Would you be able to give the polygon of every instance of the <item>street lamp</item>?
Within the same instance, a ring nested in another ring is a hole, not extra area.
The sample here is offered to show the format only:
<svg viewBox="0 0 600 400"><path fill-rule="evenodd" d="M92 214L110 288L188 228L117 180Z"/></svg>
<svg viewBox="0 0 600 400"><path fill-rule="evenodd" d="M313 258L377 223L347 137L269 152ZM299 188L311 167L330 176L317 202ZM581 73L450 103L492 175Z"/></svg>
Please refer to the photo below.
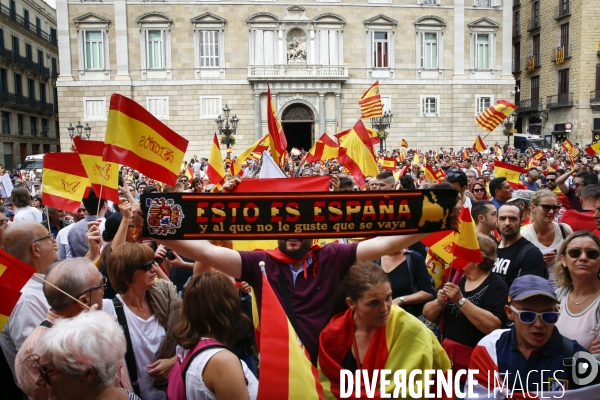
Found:
<svg viewBox="0 0 600 400"><path fill-rule="evenodd" d="M85 127L78 121L77 125L74 127L71 122L67 128L69 136L72 141L75 136L79 136L82 139L87 139L88 141L91 135L91 128L87 122L85 126ZM85 130L85 137L82 135L84 130ZM77 134L75 134L75 130L77 130Z"/></svg>
<svg viewBox="0 0 600 400"><path fill-rule="evenodd" d="M239 119L236 114L229 119L230 110L227 104L226 104L225 108L222 109L224 118L220 115L215 120L218 128L219 134L225 136L221 139L221 143L229 147L235 144L235 139L231 136L236 134L237 126Z"/></svg>
<svg viewBox="0 0 600 400"><path fill-rule="evenodd" d="M385 149L385 141L388 135L385 129L389 129L391 125L393 115L391 110L386 110L381 116L377 117L371 119L372 128L376 130L380 141L380 153L383 153Z"/></svg>
<svg viewBox="0 0 600 400"><path fill-rule="evenodd" d="M504 128L503 133L507 137L507 141L510 146L510 137L513 132L514 134L514 122L515 124L517 118L517 114L516 111L515 111L507 117L506 118L503 123Z"/></svg>

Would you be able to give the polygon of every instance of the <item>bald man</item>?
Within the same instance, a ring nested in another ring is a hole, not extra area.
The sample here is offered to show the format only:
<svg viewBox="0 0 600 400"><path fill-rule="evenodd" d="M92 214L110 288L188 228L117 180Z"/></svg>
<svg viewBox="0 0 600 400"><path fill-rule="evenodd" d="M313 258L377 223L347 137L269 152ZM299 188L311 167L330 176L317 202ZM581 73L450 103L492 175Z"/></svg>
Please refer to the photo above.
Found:
<svg viewBox="0 0 600 400"><path fill-rule="evenodd" d="M11 314L0 336L0 346L14 377L14 363L16 355L25 340L29 335L45 318L49 309L49 305L44 295L42 284L34 275L25 285L21 291L22 294ZM44 226L35 221L15 222L5 230L2 239L4 250L16 258L33 267L37 274L44 276L49 266L57 260L54 238Z"/></svg>

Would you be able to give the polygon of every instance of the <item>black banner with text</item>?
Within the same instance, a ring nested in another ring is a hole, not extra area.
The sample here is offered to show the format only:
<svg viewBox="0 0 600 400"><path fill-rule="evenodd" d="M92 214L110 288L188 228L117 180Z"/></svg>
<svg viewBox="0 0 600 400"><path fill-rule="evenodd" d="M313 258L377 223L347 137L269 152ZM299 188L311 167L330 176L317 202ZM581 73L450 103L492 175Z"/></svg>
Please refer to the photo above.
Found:
<svg viewBox="0 0 600 400"><path fill-rule="evenodd" d="M142 196L141 205L145 216L144 235L154 238L171 239L272 239L296 237L317 238L329 238L427 233L452 228L452 212L459 192L451 189L425 189L404 191L332 192L302 193L220 193L214 194L168 193L157 193Z"/></svg>

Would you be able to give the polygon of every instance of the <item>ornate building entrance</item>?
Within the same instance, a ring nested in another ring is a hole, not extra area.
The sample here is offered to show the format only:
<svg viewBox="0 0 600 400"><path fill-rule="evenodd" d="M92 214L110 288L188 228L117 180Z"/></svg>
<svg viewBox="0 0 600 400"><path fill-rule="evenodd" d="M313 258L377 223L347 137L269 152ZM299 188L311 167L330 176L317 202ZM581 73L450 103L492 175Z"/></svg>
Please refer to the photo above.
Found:
<svg viewBox="0 0 600 400"><path fill-rule="evenodd" d="M289 151L294 147L301 150L303 149L307 151L312 147L314 134L314 115L312 111L308 106L301 104L292 104L283 111L281 120L288 145L287 150Z"/></svg>

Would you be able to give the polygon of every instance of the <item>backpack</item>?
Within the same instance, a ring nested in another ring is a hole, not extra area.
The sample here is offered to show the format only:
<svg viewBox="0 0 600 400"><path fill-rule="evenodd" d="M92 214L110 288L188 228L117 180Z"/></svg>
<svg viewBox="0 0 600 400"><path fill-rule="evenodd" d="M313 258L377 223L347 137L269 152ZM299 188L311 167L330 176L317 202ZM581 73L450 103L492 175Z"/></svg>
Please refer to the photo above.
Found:
<svg viewBox="0 0 600 400"><path fill-rule="evenodd" d="M224 348L228 349L228 347L213 339L201 339L193 349L188 352L183 361L177 360L168 375L166 392L167 400L186 400L185 376L190 364L196 356L206 349L215 348Z"/></svg>

